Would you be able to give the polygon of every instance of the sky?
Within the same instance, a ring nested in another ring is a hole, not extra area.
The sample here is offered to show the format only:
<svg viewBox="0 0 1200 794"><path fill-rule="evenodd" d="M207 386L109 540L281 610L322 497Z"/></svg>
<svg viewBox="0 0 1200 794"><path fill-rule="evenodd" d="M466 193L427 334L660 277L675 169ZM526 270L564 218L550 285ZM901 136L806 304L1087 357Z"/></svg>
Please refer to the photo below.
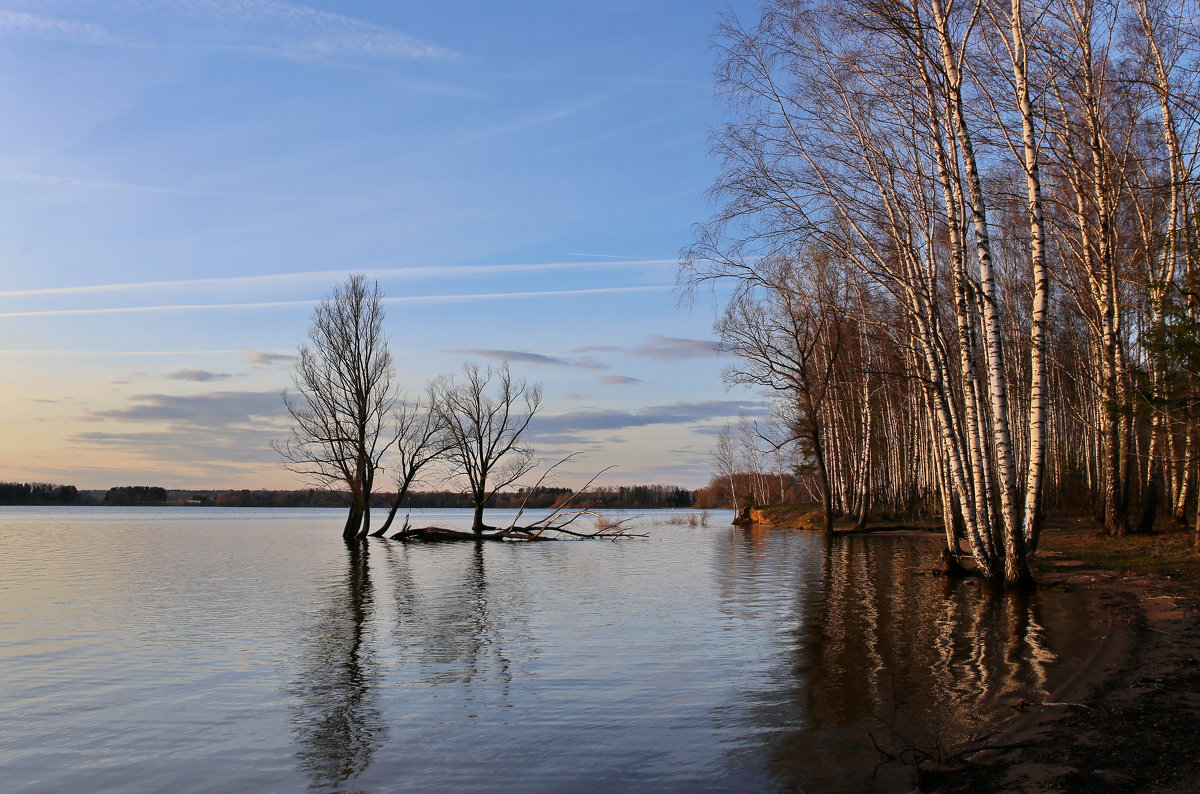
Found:
<svg viewBox="0 0 1200 794"><path fill-rule="evenodd" d="M558 482L574 486L604 467L608 483L660 482L698 488L710 479L709 449L724 423L767 411L761 394L724 387L720 374L730 362L716 348L712 327L719 295L681 306L675 288L675 259L713 207L707 191L720 165L708 153L708 136L727 113L714 88L712 36L722 11L752 18L754 3L699 0L488 0L289 2L285 0L0 0L0 425L0 481L52 481L90 489L142 483L174 488L293 488L304 484L281 467L269 443L288 434L282 399L316 304L351 272L377 280L386 295L387 329L400 381L415 395L433 375L457 370L465 360L499 364L544 387L544 407L530 431L539 454L548 461L579 451Z"/></svg>

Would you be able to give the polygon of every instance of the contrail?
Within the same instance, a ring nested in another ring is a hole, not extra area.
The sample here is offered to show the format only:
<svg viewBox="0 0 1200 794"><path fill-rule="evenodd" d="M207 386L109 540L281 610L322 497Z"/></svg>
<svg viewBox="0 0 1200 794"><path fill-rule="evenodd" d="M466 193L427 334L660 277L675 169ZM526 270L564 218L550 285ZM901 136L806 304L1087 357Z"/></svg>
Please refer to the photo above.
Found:
<svg viewBox="0 0 1200 794"><path fill-rule="evenodd" d="M360 272L371 278L398 278L427 279L498 275L558 270L620 268L674 264L675 260L658 259L598 262L519 263L494 265L460 265L440 267L428 266L358 270L327 270L251 276L136 282L0 291L0 297L23 297L28 296L102 293L162 288L217 286L246 286L267 285L291 282L328 281L344 278L350 272Z"/></svg>
<svg viewBox="0 0 1200 794"><path fill-rule="evenodd" d="M43 310L0 313L0 318L15 318L94 315L213 310L234 310L261 309L298 306L310 306L317 302L313 300L303 300L242 303L153 305L147 306ZM648 286L597 288L569 290L420 296L407 296L384 298L384 303L397 304L465 303L495 300L650 292L671 290L672 285L652 285Z"/></svg>

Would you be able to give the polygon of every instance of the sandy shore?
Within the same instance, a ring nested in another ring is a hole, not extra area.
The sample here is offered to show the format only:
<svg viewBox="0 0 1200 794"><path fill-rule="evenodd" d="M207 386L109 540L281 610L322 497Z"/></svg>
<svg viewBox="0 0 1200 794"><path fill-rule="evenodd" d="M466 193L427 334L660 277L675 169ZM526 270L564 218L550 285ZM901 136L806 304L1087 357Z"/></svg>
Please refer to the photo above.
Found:
<svg viewBox="0 0 1200 794"><path fill-rule="evenodd" d="M943 792L1200 792L1200 595L1195 584L1158 574L1115 574L1052 552L1042 552L1038 558L1038 576L1043 587L1093 590L1110 611L1109 632L1091 659L1045 704L1023 704L1022 714L983 747L968 749L946 767L921 775L919 790Z"/></svg>
<svg viewBox="0 0 1200 794"><path fill-rule="evenodd" d="M962 749L945 766L919 772L915 789L896 780L880 790L940 792L945 794L1062 792L1096 794L1114 792L1200 792L1200 583L1191 533L1175 535L1187 544L1162 553L1186 573L1116 572L1060 552L1041 550L1035 561L1035 574L1042 588L1091 590L1109 612L1109 629L1093 655L1043 704L1020 704L1020 715L978 746ZM773 526L812 529L810 517L790 505L756 512L754 518ZM1089 528L1080 533L1075 533L1107 555L1110 567L1122 552ZM1154 559L1153 539L1134 539L1143 564ZM908 534L908 527L890 526L870 531Z"/></svg>

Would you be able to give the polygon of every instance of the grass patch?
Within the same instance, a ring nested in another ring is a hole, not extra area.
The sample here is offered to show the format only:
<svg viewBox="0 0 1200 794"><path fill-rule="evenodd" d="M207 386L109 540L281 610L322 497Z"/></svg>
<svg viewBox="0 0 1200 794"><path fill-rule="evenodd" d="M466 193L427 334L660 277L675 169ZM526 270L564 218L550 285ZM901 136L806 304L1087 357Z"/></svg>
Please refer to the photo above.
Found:
<svg viewBox="0 0 1200 794"><path fill-rule="evenodd" d="M756 521L779 528L818 530L824 528L824 516L819 504L810 502L760 506L753 508ZM866 531L911 530L941 532L941 520L935 517L931 518L899 517L874 513L867 516ZM834 518L833 527L835 531L850 531L855 529L857 521L854 517L839 516Z"/></svg>
<svg viewBox="0 0 1200 794"><path fill-rule="evenodd" d="M1042 533L1040 549L1056 552L1081 560L1103 569L1124 572L1152 573L1167 576L1183 576L1194 581L1200 581L1200 555L1196 547L1196 534L1189 530L1177 531L1147 536L1108 537L1101 534L1095 522L1085 519L1055 519L1051 518Z"/></svg>
<svg viewBox="0 0 1200 794"><path fill-rule="evenodd" d="M783 504L764 506L755 508L767 522L774 526L784 528L815 529L823 525L822 513L819 507L811 504L799 503L795 504Z"/></svg>
<svg viewBox="0 0 1200 794"><path fill-rule="evenodd" d="M709 527L709 515L707 511L701 514L691 513L684 515L674 515L668 518L664 523L671 525L685 526L694 527Z"/></svg>

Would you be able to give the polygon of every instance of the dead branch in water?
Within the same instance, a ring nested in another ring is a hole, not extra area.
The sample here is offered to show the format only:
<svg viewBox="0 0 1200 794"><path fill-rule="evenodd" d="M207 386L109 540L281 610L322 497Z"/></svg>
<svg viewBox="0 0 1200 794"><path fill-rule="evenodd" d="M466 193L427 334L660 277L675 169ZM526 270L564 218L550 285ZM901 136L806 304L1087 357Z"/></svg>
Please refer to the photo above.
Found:
<svg viewBox="0 0 1200 794"><path fill-rule="evenodd" d="M503 528L485 526L483 533L467 532L439 527L408 528L407 521L404 530L391 536L391 540L412 541L478 541L533 542L547 541L640 538L648 537L645 533L632 533L625 526L637 516L614 520L589 507L572 506L572 502L592 485L597 478L613 467L603 469L543 518L523 526L516 525L525 512L529 498L535 494L554 470L576 457L579 453L572 453L547 468L527 494L511 523ZM584 516L594 518L594 528L590 531L571 527Z"/></svg>
<svg viewBox="0 0 1200 794"><path fill-rule="evenodd" d="M577 457L581 453L572 453L546 468L532 488L528 489L516 515L507 529L511 530L515 528L521 517L524 513L529 500L540 488L551 474L559 467ZM571 494L562 504L555 507L548 517L537 524L544 525L554 522L557 517L564 512L579 493L585 491L599 476L612 468L611 466L601 470L595 475L580 489Z"/></svg>
<svg viewBox="0 0 1200 794"><path fill-rule="evenodd" d="M631 532L624 526L636 517L613 521L590 510L582 510L558 514L563 523L553 524L541 523L525 527L510 527L489 532L478 533L433 526L406 529L391 536L390 540L442 542L453 541L534 542L572 540L616 540L624 538L645 538L647 534ZM585 514L598 519L594 531L575 531L566 527Z"/></svg>

